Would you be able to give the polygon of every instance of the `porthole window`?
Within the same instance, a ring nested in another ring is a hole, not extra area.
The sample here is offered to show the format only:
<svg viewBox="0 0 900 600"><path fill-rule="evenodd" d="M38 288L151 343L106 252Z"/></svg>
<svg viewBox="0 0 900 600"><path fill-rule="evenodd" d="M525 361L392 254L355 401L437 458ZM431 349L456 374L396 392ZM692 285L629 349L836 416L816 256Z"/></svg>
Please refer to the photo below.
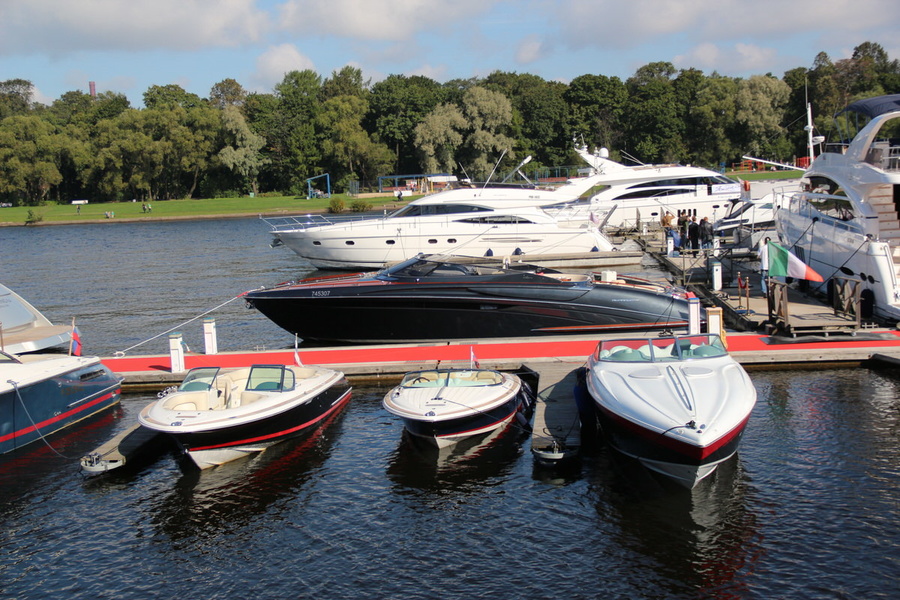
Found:
<svg viewBox="0 0 900 600"><path fill-rule="evenodd" d="M452 244L456 244L457 242L458 241L454 238L449 238L447 241L447 243Z"/></svg>
<svg viewBox="0 0 900 600"><path fill-rule="evenodd" d="M393 245L395 244L395 240L386 240L386 242L384 242L388 245Z"/></svg>
<svg viewBox="0 0 900 600"><path fill-rule="evenodd" d="M319 241L313 241L313 245L317 246L321 246L321 242Z"/></svg>
<svg viewBox="0 0 900 600"><path fill-rule="evenodd" d="M351 240L347 240L346 242L345 240L345 244L349 246L355 245L355 242Z"/></svg>
<svg viewBox="0 0 900 600"><path fill-rule="evenodd" d="M434 239L429 239L428 242L430 244L437 244L438 242L438 240Z"/></svg>

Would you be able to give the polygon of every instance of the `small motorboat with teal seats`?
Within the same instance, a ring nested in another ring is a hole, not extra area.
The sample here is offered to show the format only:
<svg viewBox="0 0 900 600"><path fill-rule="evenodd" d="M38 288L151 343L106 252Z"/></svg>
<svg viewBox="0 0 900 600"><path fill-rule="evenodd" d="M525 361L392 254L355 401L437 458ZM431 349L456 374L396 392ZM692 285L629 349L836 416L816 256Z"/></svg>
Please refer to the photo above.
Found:
<svg viewBox="0 0 900 600"><path fill-rule="evenodd" d="M170 435L200 469L216 466L265 449L278 442L300 436L314 429L330 415L339 411L351 397L351 389L342 372L316 366L288 366L275 364L225 370L218 367L199 367L189 371L179 388L141 410L138 419L141 426Z"/></svg>
<svg viewBox="0 0 900 600"><path fill-rule="evenodd" d="M596 407L600 428L611 446L622 453L637 459L648 468L665 475L689 489L714 472L718 465L734 456L756 401L756 389L743 367L730 356L720 337L714 333L646 338L613 339L601 341L587 362L587 387Z"/></svg>
<svg viewBox="0 0 900 600"><path fill-rule="evenodd" d="M508 424L519 414L523 415L523 421L527 422L527 415L534 402L534 391L518 375L487 369L455 368L414 371L406 374L401 382L384 397L383 406L389 412L401 418L408 432L441 448L449 446L470 437L494 431Z"/></svg>

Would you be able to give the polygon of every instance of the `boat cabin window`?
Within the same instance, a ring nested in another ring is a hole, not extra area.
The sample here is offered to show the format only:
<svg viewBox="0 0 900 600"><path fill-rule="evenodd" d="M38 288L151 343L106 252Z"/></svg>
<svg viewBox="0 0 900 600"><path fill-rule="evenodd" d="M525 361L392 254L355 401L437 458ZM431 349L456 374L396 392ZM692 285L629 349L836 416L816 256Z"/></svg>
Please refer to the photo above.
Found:
<svg viewBox="0 0 900 600"><path fill-rule="evenodd" d="M205 391L212 388L219 371L219 367L202 367L190 370L179 387L179 391Z"/></svg>
<svg viewBox="0 0 900 600"><path fill-rule="evenodd" d="M623 362L665 362L726 356L727 352L719 336L712 334L700 334L702 335L625 340L614 340L604 341L599 344L595 353L595 358L602 361Z"/></svg>
<svg viewBox="0 0 900 600"><path fill-rule="evenodd" d="M856 215L852 203L847 197L846 191L835 181L822 177L812 177L809 183L808 188L811 193L806 195L806 199L815 210L823 215L837 220L846 221L852 220Z"/></svg>
<svg viewBox="0 0 900 600"><path fill-rule="evenodd" d="M462 223L487 224L529 224L534 222L524 217L513 215L491 215L493 216L488 216L460 219L456 221Z"/></svg>
<svg viewBox="0 0 900 600"><path fill-rule="evenodd" d="M404 217L427 216L440 215L459 214L475 212L485 212L491 210L484 207L474 205L454 204L424 204L418 205L410 204L405 207L400 209L391 215L392 218L397 217Z"/></svg>

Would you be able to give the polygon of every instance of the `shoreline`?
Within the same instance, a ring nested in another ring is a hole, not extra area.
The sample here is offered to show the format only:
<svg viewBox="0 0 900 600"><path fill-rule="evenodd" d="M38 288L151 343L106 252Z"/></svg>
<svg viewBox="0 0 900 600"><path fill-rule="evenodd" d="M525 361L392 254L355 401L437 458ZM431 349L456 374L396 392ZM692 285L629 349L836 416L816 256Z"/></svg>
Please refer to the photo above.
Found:
<svg viewBox="0 0 900 600"><path fill-rule="evenodd" d="M41 221L32 223L0 221L0 227L36 227L70 225L127 223L204 220L250 218L255 216L259 218L267 217L296 216L315 214L325 214L325 211L308 210L295 212L291 211L241 213L163 216L132 217L92 219Z"/></svg>

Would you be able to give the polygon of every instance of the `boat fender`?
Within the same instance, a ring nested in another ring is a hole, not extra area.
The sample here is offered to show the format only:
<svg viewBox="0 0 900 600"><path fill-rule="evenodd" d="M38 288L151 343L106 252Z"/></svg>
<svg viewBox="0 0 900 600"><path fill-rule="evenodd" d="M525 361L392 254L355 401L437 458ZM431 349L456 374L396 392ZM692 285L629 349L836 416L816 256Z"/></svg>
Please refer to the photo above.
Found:
<svg viewBox="0 0 900 600"><path fill-rule="evenodd" d="M750 190L750 181L748 180L744 180L743 183L743 190L749 192Z"/></svg>

